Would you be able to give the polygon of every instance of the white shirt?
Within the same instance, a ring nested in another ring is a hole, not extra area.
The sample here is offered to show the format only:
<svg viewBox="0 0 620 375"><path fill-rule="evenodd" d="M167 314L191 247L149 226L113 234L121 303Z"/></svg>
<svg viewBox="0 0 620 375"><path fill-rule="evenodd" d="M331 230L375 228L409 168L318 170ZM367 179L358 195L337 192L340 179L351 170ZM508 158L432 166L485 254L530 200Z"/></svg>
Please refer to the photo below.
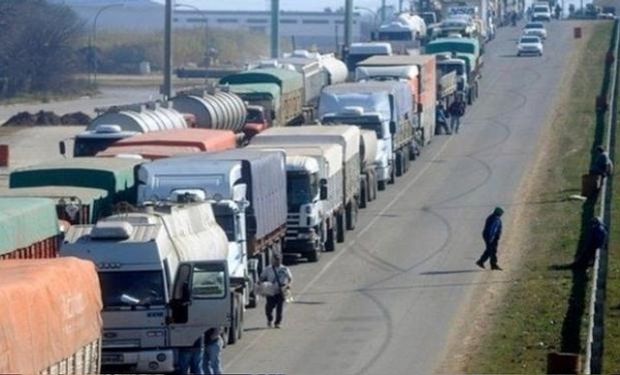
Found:
<svg viewBox="0 0 620 375"><path fill-rule="evenodd" d="M264 268L261 274L260 279L262 281L267 281L273 284L277 285L279 280L280 286L286 286L292 283L293 279L292 275L290 271L287 267L283 266L275 267L275 273L274 270L274 266L271 265ZM276 273L278 278L276 281Z"/></svg>

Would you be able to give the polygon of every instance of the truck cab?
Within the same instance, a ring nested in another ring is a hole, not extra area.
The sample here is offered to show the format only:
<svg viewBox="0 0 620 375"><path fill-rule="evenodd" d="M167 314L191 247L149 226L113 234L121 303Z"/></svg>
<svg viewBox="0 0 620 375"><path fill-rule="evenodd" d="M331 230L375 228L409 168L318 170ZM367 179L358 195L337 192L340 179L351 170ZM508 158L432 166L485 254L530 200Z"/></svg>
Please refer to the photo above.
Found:
<svg viewBox="0 0 620 375"><path fill-rule="evenodd" d="M367 43L352 43L346 56L346 64L350 74L354 73L358 63L372 56L379 55L392 55L393 53L391 44L386 42L369 42Z"/></svg>
<svg viewBox="0 0 620 375"><path fill-rule="evenodd" d="M75 136L74 141L73 156L78 157L93 156L106 149L119 140L131 137L140 133L135 131L124 131L119 125L105 124L101 124L96 127L95 130L82 132ZM60 146L62 155L66 154L66 147L63 141Z"/></svg>
<svg viewBox="0 0 620 375"><path fill-rule="evenodd" d="M102 368L106 371L149 373L173 372L177 370L179 349L191 346L209 327L230 326L230 283L226 237L215 221L210 205L202 202L178 206L159 206L143 212L112 216L93 225L79 225L71 227L61 248L61 256L73 256L91 261L96 265L102 290L103 310Z"/></svg>
<svg viewBox="0 0 620 375"><path fill-rule="evenodd" d="M449 54L445 55L439 54L437 57L437 69L441 72L442 76L451 72L456 72L457 78L457 89L459 92L466 93L469 91L468 75L466 63L461 59L456 58L452 58Z"/></svg>

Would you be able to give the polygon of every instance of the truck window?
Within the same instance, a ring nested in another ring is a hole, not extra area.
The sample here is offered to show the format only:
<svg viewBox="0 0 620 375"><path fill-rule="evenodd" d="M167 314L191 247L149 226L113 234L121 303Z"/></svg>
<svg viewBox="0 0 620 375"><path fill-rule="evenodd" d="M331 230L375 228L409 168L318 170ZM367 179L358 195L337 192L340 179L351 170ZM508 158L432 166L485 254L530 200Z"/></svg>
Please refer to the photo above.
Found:
<svg viewBox="0 0 620 375"><path fill-rule="evenodd" d="M125 302L121 300L123 295L130 297L137 302L134 305L146 307L154 305L165 305L164 282L163 274L161 270L158 271L133 271L111 272L100 272L99 276L102 292L102 296L104 308L112 308L125 307L130 306Z"/></svg>
<svg viewBox="0 0 620 375"><path fill-rule="evenodd" d="M106 149L121 138L86 138L78 137L75 139L74 150L74 156L77 157L95 156L97 153Z"/></svg>
<svg viewBox="0 0 620 375"><path fill-rule="evenodd" d="M200 265L195 265L193 271L191 290L192 299L215 299L224 298L227 292L226 288L225 279L226 276L224 271L214 269Z"/></svg>

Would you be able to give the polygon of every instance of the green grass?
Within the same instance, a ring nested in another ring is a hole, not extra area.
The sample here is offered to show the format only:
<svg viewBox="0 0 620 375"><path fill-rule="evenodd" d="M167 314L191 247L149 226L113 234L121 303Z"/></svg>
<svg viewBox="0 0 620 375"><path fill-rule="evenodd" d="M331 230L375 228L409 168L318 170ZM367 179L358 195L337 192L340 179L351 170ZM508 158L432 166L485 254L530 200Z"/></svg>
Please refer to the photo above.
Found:
<svg viewBox="0 0 620 375"><path fill-rule="evenodd" d="M594 207L593 203L585 203L566 199L569 195L579 194L582 174L588 171L593 145L597 137L594 99L600 92L603 79L604 58L610 42L612 27L610 23L595 23L590 38L583 45L585 50L576 56L577 65L572 75L565 77L565 94L557 104L546 145L542 149L549 152L537 166L531 191L521 212L525 220L519 250L523 255L520 267L511 278L512 283L501 305L490 316L491 323L479 346L479 350L465 367L466 373L545 373L547 368L547 353L554 351L584 353L587 322L589 287L587 273L575 273L561 267L573 261L581 240L583 223L588 221Z"/></svg>

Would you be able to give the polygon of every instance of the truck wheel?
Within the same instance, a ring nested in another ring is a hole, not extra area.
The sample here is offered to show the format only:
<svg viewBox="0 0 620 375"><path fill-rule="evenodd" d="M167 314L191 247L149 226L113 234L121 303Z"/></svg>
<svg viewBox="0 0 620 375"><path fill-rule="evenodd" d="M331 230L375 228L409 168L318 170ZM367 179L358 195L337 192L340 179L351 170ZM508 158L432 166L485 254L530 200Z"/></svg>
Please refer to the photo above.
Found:
<svg viewBox="0 0 620 375"><path fill-rule="evenodd" d="M384 180L380 181L378 181L377 187L379 191L384 191L386 188L386 181Z"/></svg>
<svg viewBox="0 0 620 375"><path fill-rule="evenodd" d="M368 199L367 195L368 193L368 184L369 182L368 175L361 175L360 178L360 202L359 207L362 208L366 208Z"/></svg>
<svg viewBox="0 0 620 375"><path fill-rule="evenodd" d="M396 163L396 159L395 159L390 172L390 178L388 181L389 184L394 184L396 179L396 170L395 165Z"/></svg>
<svg viewBox="0 0 620 375"><path fill-rule="evenodd" d="M473 87L469 89L468 96L467 101L468 105L472 105L473 103Z"/></svg>
<svg viewBox="0 0 620 375"><path fill-rule="evenodd" d="M345 242L346 233L345 222L345 215L343 211L342 211L337 214L336 220L337 232L337 243L341 243Z"/></svg>
<svg viewBox="0 0 620 375"><path fill-rule="evenodd" d="M320 251L315 247L314 249L307 253L306 258L308 262L314 263L318 262L318 261L320 257Z"/></svg>
<svg viewBox="0 0 620 375"><path fill-rule="evenodd" d="M332 252L336 250L336 241L337 233L335 219L332 217L329 223L330 227L328 229L327 227L327 232L325 246L325 251L330 252Z"/></svg>
<svg viewBox="0 0 620 375"><path fill-rule="evenodd" d="M232 299L231 314L232 318L230 327L228 329L228 337L227 342L231 345L236 343L237 339L237 333L239 322L238 304L237 300L236 293L233 293Z"/></svg>
<svg viewBox="0 0 620 375"><path fill-rule="evenodd" d="M403 171L404 166L402 154L400 150L396 151L395 166L395 173L396 177L398 177L402 176L404 172Z"/></svg>
<svg viewBox="0 0 620 375"><path fill-rule="evenodd" d="M357 219L358 207L357 203L354 199L348 206L347 204L346 213L346 229L349 230L354 230L356 226Z"/></svg>

